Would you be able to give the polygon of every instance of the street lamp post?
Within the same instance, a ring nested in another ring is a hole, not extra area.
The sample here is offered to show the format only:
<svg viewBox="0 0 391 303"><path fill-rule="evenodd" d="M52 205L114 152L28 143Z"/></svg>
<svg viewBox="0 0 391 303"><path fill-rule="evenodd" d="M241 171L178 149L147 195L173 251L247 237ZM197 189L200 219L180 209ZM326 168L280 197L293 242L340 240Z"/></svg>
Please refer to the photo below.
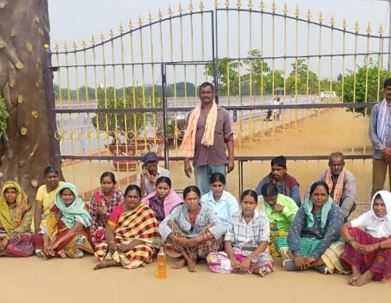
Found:
<svg viewBox="0 0 391 303"><path fill-rule="evenodd" d="M374 0L376 1L380 1L387 2L389 5L389 19L388 36L389 36L388 41L388 71L391 71L391 0Z"/></svg>

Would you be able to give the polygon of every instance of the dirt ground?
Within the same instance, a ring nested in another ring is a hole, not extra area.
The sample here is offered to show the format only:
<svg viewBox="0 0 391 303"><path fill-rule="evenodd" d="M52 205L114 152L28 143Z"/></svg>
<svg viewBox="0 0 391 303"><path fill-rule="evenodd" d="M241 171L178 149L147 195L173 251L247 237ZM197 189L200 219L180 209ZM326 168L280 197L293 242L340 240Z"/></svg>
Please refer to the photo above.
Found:
<svg viewBox="0 0 391 303"><path fill-rule="evenodd" d="M337 302L351 302L360 303L387 302L390 295L390 282L373 282L361 288L352 287L347 285L347 277L340 275L323 275L313 272L284 272L279 264L275 264L275 272L264 278L252 275L214 274L209 272L205 264L199 264L197 273L189 273L186 269L176 270L169 270L167 280L158 280L154 275L156 268L156 263L134 270L127 270L120 268L112 268L99 271L92 271L95 261L93 257L87 257L77 260L62 260L58 259L46 261L33 257L25 259L0 258L0 266L2 273L0 277L1 292L0 303L38 302L43 303L67 303L71 302L80 303L127 302L167 302L171 303L194 302L288 302L292 303L313 302L322 303Z"/></svg>

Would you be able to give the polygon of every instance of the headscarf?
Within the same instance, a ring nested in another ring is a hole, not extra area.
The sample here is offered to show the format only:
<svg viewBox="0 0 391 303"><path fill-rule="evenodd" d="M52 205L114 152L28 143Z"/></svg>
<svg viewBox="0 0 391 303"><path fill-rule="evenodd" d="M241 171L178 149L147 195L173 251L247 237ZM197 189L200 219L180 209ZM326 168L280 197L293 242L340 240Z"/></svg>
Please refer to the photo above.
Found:
<svg viewBox="0 0 391 303"><path fill-rule="evenodd" d="M313 203L310 196L307 196L303 205L304 209L304 211L308 219L307 222L307 227L312 228L314 224L314 215L312 212L313 207ZM329 194L327 200L325 203L322 207L321 212L321 229L325 228L327 222L328 214L334 202L333 201Z"/></svg>
<svg viewBox="0 0 391 303"><path fill-rule="evenodd" d="M373 195L371 203L370 214L371 225L372 229L376 230L376 233L377 237L389 237L391 234L391 193L388 191L384 190L380 190ZM378 195L380 195L385 205L386 209L387 212L385 216L381 217L377 217L373 209L373 207L375 199Z"/></svg>
<svg viewBox="0 0 391 303"><path fill-rule="evenodd" d="M56 193L55 201L55 205L58 207L62 214L62 218L61 219L67 227L67 228L71 229L74 225L77 222L81 223L84 227L88 227L92 224L92 220L90 215L86 209L85 210L85 205L82 199L78 195L77 189L74 184L70 183L64 183ZM68 189L72 192L74 196L74 200L72 204L68 206L66 205L61 196L61 194L64 189Z"/></svg>
<svg viewBox="0 0 391 303"><path fill-rule="evenodd" d="M20 223L25 212L30 209L30 205L28 202L27 194L25 193L17 182L11 181L7 181L3 186L1 191L0 202L0 222L3 227L8 234L18 227ZM12 188L16 190L16 200L17 216L12 221L10 214L8 204L5 197L5 191Z"/></svg>

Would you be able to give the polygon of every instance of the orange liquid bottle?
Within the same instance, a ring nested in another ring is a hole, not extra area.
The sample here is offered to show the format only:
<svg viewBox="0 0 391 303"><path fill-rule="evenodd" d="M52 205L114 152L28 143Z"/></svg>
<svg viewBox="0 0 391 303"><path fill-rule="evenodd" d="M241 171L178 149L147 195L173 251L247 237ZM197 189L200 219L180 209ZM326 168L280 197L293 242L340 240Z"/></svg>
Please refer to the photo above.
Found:
<svg viewBox="0 0 391 303"><path fill-rule="evenodd" d="M157 270L156 275L158 279L165 279L167 276L167 260L165 252L163 246L161 246L157 257Z"/></svg>

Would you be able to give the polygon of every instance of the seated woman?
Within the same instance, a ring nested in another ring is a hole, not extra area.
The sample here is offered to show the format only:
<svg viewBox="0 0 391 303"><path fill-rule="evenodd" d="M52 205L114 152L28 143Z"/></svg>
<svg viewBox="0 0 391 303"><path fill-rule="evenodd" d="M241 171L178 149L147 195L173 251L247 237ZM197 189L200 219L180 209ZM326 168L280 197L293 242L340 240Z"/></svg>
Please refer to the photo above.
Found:
<svg viewBox="0 0 391 303"><path fill-rule="evenodd" d="M387 191L382 190L375 193L372 199L370 211L364 213L357 218L344 224L341 229L341 235L346 242L344 252L340 259L352 269L352 276L348 284L354 286L361 286L372 280L380 281L391 277L391 193Z"/></svg>
<svg viewBox="0 0 391 303"><path fill-rule="evenodd" d="M223 273L228 273L232 272L241 273L252 273L264 276L272 271L272 259L268 251L269 233L270 235L269 223L265 214L260 212L257 208L257 204L258 196L256 192L252 190L247 190L242 193L240 200L241 211L236 212L232 217L229 223L225 237L225 252L213 252L208 255L207 259L208 265L212 272Z"/></svg>
<svg viewBox="0 0 391 303"><path fill-rule="evenodd" d="M224 190L226 182L225 176L218 172L214 172L210 177L210 191L201 197L201 203L204 203L215 210L220 221L226 226L228 225L230 219L235 212L239 211L239 206L236 199L233 195L228 192Z"/></svg>
<svg viewBox="0 0 391 303"><path fill-rule="evenodd" d="M58 189L62 186L64 182L60 180L60 176L58 171L54 166L49 166L45 169L44 174L45 184L41 185L38 189L35 202L33 222L32 227L32 231L41 235L34 235L37 239L41 238L43 234L47 233L46 225L46 221L49 215L51 207L53 206ZM35 253L40 257L43 257L43 253L40 249L36 249Z"/></svg>
<svg viewBox="0 0 391 303"><path fill-rule="evenodd" d="M342 265L339 262L339 256L326 251L339 237L339 231L344 221L344 217L341 210L330 197L328 185L324 181L320 181L312 184L310 191L310 195L299 209L292 224L288 234L288 243L290 250L295 259L287 259L283 261L283 266L285 270L301 270L314 269L322 273L329 273L333 272L334 268L343 271Z"/></svg>
<svg viewBox="0 0 391 303"><path fill-rule="evenodd" d="M151 193L142 199L143 203L148 206L152 209L159 224L163 221L166 216L168 216L173 208L182 202L181 197L173 190L170 178L165 176L161 176L156 180L155 187L155 191Z"/></svg>
<svg viewBox="0 0 391 303"><path fill-rule="evenodd" d="M96 246L95 255L99 263L94 268L95 270L114 266L122 266L128 269L134 269L151 262L161 243L161 240L158 231L158 223L152 210L141 202L141 189L136 185L129 185L124 192L125 198L124 203L116 208L112 213L108 220L105 232L105 240Z"/></svg>
<svg viewBox="0 0 391 303"><path fill-rule="evenodd" d="M91 232L92 240L95 245L99 243L103 240L105 232L105 225L109 216L110 216L113 210L123 202L124 197L122 192L115 187L116 183L115 177L113 173L107 171L102 174L100 178L100 183L101 187L93 194L92 199L90 205L90 213L92 220Z"/></svg>
<svg viewBox="0 0 391 303"><path fill-rule="evenodd" d="M159 227L160 233L163 239L166 243L166 250L167 254L173 257L180 257L178 261L172 266L175 270L183 267L187 264L189 272L196 272L196 266L197 258L205 258L210 253L214 251L218 251L222 244L222 236L225 232L225 228L216 215L213 209L204 204L200 203L201 194L199 188L195 186L189 186L184 189L183 196L185 203L177 206L162 222Z"/></svg>
<svg viewBox="0 0 391 303"><path fill-rule="evenodd" d="M266 183L261 190L262 195L264 199L264 209L270 224L270 240L269 244L271 256L281 256L283 260L289 258L289 249L287 240L288 232L298 210L298 207L293 199L278 192L277 186L273 183Z"/></svg>
<svg viewBox="0 0 391 303"><path fill-rule="evenodd" d="M90 228L92 221L90 216L83 201L79 197L75 185L68 183L64 183L60 188L56 195L55 204L51 207L49 215L46 222L47 226L47 234L43 235L39 234L34 234L35 247L43 252L43 257L49 258L58 256L64 258L81 258L85 252L92 254L94 253L90 240L89 226Z"/></svg>
<svg viewBox="0 0 391 303"><path fill-rule="evenodd" d="M34 252L34 248L32 240L31 227L32 217L30 204L29 204L26 193L21 188L19 184L13 181L7 181L2 187L0 199L0 256L24 257L31 256Z"/></svg>

